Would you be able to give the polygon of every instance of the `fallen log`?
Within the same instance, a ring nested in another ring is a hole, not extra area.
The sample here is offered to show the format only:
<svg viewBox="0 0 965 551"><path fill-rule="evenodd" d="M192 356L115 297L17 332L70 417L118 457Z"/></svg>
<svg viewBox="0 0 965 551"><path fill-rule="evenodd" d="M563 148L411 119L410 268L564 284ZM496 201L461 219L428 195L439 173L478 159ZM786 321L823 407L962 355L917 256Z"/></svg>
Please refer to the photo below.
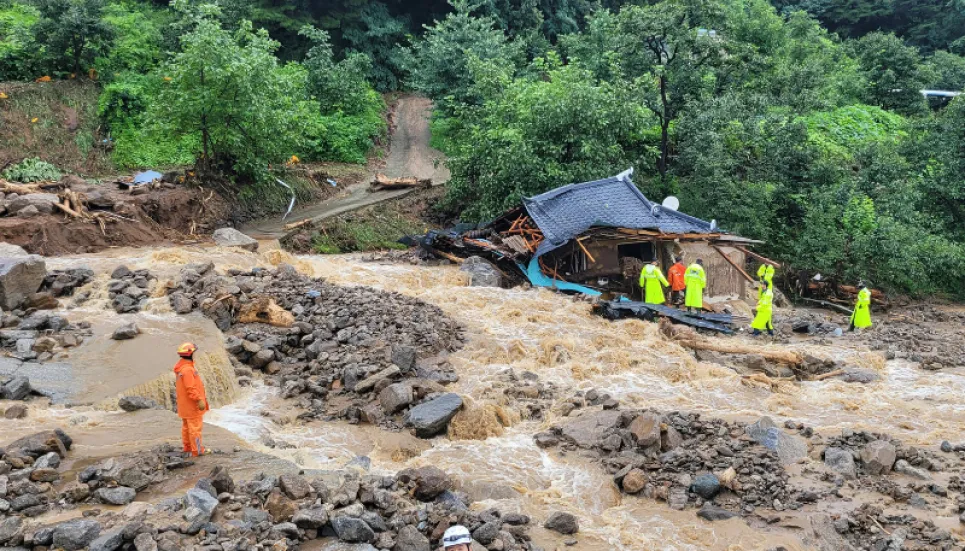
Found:
<svg viewBox="0 0 965 551"><path fill-rule="evenodd" d="M7 193L15 193L19 195L24 195L41 193L45 192L41 188L39 184L18 184L3 180L0 180L0 191Z"/></svg>
<svg viewBox="0 0 965 551"><path fill-rule="evenodd" d="M817 381L825 380L826 379L845 374L845 370L841 369L836 370L813 377L812 380Z"/></svg>
<svg viewBox="0 0 965 551"><path fill-rule="evenodd" d="M852 310L843 306L830 302L823 300L814 299L806 298L801 298L802 301L815 304L837 311L841 313L849 316L852 314Z"/></svg>
<svg viewBox="0 0 965 551"><path fill-rule="evenodd" d="M370 189L375 191L388 190L419 188L430 188L432 183L431 179L421 179L413 177L408 177L390 178L383 174L377 173L370 184Z"/></svg>
<svg viewBox="0 0 965 551"><path fill-rule="evenodd" d="M682 346L695 350L703 350L729 354L749 354L758 355L769 361L787 364L791 366L798 366L802 364L803 360L800 355L794 352L783 350L776 350L766 347L750 345L724 340L710 339L698 336L696 332L686 327L674 326L665 318L660 321L660 330L674 342Z"/></svg>

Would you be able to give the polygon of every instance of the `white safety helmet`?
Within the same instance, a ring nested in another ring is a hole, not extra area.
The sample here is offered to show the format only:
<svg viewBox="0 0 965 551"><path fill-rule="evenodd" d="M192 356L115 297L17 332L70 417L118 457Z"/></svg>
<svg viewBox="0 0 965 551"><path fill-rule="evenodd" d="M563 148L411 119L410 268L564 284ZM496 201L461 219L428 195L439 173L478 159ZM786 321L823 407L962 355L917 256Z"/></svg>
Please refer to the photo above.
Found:
<svg viewBox="0 0 965 551"><path fill-rule="evenodd" d="M471 545L472 543L472 538L469 531L465 526L457 525L447 529L444 534L442 540L443 548L447 549L456 545L464 544Z"/></svg>

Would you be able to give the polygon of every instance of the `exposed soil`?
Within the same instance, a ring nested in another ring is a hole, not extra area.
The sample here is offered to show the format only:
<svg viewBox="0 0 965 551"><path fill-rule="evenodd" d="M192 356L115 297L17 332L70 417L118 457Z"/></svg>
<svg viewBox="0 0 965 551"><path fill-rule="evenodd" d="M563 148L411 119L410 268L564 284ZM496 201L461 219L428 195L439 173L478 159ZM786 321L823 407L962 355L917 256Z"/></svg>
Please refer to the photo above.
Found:
<svg viewBox="0 0 965 551"><path fill-rule="evenodd" d="M224 223L229 207L219 195L208 190L179 187L156 189L137 196L108 186L74 185L73 191L88 194L96 191L114 201L113 211L120 217L109 219L103 231L98 224L69 217L63 214L40 215L30 218L11 216L0 218L0 240L21 246L29 252L48 256L92 252L115 246L142 246L197 239L197 235L208 234Z"/></svg>
<svg viewBox="0 0 965 551"><path fill-rule="evenodd" d="M77 80L45 83L22 83L8 82L0 83L0 91L6 94L7 98L0 101L0 169L26 158L39 157L63 170L89 174L101 174L111 170L111 164L106 150L97 145L101 139L97 111L97 98L100 90L95 83Z"/></svg>

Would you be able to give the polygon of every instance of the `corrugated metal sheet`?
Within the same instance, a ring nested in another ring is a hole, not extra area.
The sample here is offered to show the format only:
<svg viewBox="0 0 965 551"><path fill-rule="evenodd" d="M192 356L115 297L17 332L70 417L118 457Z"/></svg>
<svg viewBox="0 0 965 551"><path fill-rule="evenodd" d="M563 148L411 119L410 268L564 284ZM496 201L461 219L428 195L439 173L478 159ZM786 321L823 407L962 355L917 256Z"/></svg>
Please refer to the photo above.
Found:
<svg viewBox="0 0 965 551"><path fill-rule="evenodd" d="M526 210L542 232L545 238L537 251L538 256L561 246L579 234L595 226L641 229L656 229L665 233L712 233L711 223L676 211L666 210L647 199L630 180L631 170L619 175L602 180L564 186L538 196L522 199Z"/></svg>

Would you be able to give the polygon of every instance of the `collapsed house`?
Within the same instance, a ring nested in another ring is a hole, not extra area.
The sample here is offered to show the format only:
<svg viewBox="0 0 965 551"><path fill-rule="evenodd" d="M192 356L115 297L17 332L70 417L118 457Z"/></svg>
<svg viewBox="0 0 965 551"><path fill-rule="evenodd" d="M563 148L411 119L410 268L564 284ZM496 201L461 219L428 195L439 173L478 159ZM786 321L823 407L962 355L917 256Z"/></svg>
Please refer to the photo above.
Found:
<svg viewBox="0 0 965 551"><path fill-rule="evenodd" d="M677 257L687 263L702 258L707 274L706 303L753 298L753 279L748 271L761 262L775 263L751 251L747 247L760 242L730 234L718 228L715 221L705 221L653 202L643 195L631 181L632 169L612 177L596 181L567 185L533 197L523 199L522 204L490 222L479 226L465 226L429 233L420 240L421 246L431 254L457 261L470 256L482 256L493 262L506 274L516 271L535 286L552 287L562 291L633 300L640 298L639 277L644 264L656 259L665 274Z"/></svg>

